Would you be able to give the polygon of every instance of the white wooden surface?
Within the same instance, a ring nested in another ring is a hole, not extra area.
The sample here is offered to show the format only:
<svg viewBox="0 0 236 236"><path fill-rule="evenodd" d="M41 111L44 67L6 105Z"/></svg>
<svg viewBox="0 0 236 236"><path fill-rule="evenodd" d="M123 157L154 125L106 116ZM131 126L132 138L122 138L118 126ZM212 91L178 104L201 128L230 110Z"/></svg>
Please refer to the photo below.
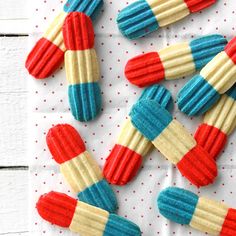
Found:
<svg viewBox="0 0 236 236"><path fill-rule="evenodd" d="M0 235L20 235L24 236L28 235L28 181L27 158L26 148L27 144L26 128L27 116L27 73L23 67L26 54L28 36L22 36L28 33L28 0L0 0L0 76L1 80L0 87L0 107L1 111L0 118L0 187Z"/></svg>
<svg viewBox="0 0 236 236"><path fill-rule="evenodd" d="M0 34L20 34L20 35L29 33L28 32L28 17L29 13L28 8L28 0L0 0Z"/></svg>

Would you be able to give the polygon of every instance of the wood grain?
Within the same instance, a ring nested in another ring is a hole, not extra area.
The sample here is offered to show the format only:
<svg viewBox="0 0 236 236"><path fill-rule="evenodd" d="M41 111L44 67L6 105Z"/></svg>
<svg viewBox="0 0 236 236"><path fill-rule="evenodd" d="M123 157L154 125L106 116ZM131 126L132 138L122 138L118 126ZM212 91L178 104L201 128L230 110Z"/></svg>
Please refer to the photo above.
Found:
<svg viewBox="0 0 236 236"><path fill-rule="evenodd" d="M26 136L27 132L27 73L24 67L24 62L26 53L27 41L27 37L0 37L0 76L1 80L0 91L0 105L1 109L0 126L0 166L23 166L27 165L27 156L26 154L27 140Z"/></svg>
<svg viewBox="0 0 236 236"><path fill-rule="evenodd" d="M27 157L26 153L27 147L26 127L27 117L27 73L24 68L24 64L27 48L27 37L17 37L17 35L24 35L28 33L28 0L12 0L4 1L0 0L0 76L1 80L0 89L0 105L1 109L0 122L0 186L0 235L26 236L29 235L28 230L28 174L26 166L27 164Z"/></svg>
<svg viewBox="0 0 236 236"><path fill-rule="evenodd" d="M28 229L28 218L27 214L28 210L28 171L12 171L0 171L0 190L1 188L0 195L0 235L27 235Z"/></svg>
<svg viewBox="0 0 236 236"><path fill-rule="evenodd" d="M27 34L28 32L28 17L29 13L28 8L28 1L30 0L9 0L5 1L1 0L0 3L0 34Z"/></svg>

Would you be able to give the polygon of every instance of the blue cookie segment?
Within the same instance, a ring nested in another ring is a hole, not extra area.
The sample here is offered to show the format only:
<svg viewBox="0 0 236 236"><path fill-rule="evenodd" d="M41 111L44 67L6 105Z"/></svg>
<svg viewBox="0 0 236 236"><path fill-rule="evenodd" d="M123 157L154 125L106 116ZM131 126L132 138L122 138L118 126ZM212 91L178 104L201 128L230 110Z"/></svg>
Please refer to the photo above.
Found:
<svg viewBox="0 0 236 236"><path fill-rule="evenodd" d="M177 101L179 109L184 113L190 116L195 116L204 114L207 111L220 99L220 95L202 76L198 75L197 75L191 79L179 92Z"/></svg>
<svg viewBox="0 0 236 236"><path fill-rule="evenodd" d="M166 109L170 112L173 110L173 99L170 92L164 86L158 85L154 85L149 87L148 87L145 89L144 90L140 97L138 101L145 100L143 99L148 99L153 100L159 103L162 107Z"/></svg>
<svg viewBox="0 0 236 236"><path fill-rule="evenodd" d="M70 85L68 89L69 99L69 101L72 113L76 120L78 120L82 122L92 120L100 113L102 101L101 100L101 93L99 85L96 81L95 83L87 83L74 85Z"/></svg>
<svg viewBox="0 0 236 236"><path fill-rule="evenodd" d="M95 20L101 9L103 5L103 0L69 0L65 3L64 7L64 11L67 12L73 12L77 11L78 12L82 12L86 14L87 16L91 17L92 20Z"/></svg>
<svg viewBox="0 0 236 236"><path fill-rule="evenodd" d="M170 220L180 224L185 224L189 225L191 221L196 207L198 202L199 197L195 194L186 190L174 187L169 187L160 193L157 202L160 213L165 217Z"/></svg>
<svg viewBox="0 0 236 236"><path fill-rule="evenodd" d="M112 189L106 180L102 180L95 184L94 184L88 188L78 194L78 198L82 201L92 205L103 209L109 211L107 212L113 213L117 211L117 202L116 197Z"/></svg>
<svg viewBox="0 0 236 236"><path fill-rule="evenodd" d="M103 236L140 236L141 234L140 228L135 224L134 223L119 216L118 215L110 214L104 232Z"/></svg>
<svg viewBox="0 0 236 236"><path fill-rule="evenodd" d="M231 89L226 92L226 94L235 100L236 100L236 83Z"/></svg>
<svg viewBox="0 0 236 236"><path fill-rule="evenodd" d="M122 34L126 37L130 39L134 39L139 38L156 30L159 28L159 25L153 13L153 12L148 4L145 0L140 0L131 4L120 12L117 19L117 23L120 30Z"/></svg>
<svg viewBox="0 0 236 236"><path fill-rule="evenodd" d="M216 35L211 35L199 38L192 41L191 41L190 45L192 52L196 69L197 70L201 69L209 62L219 53L224 50L224 49L228 42L227 41L222 35L220 35L214 34Z"/></svg>
<svg viewBox="0 0 236 236"><path fill-rule="evenodd" d="M141 100L133 106L130 115L132 124L148 139L152 141L158 136L159 136L166 127L170 124L173 119L169 112L165 109L161 107L159 103L153 100Z"/></svg>

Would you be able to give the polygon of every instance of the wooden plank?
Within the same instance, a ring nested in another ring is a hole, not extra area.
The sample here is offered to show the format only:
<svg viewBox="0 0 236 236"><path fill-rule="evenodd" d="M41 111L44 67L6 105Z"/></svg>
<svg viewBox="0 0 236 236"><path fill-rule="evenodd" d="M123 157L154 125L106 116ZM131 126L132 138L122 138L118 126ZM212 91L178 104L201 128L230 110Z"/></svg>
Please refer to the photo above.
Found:
<svg viewBox="0 0 236 236"><path fill-rule="evenodd" d="M28 5L28 0L9 0L5 1L1 0L0 3L0 10L1 8L0 15L0 34L27 34L28 32L28 23L29 14Z"/></svg>
<svg viewBox="0 0 236 236"><path fill-rule="evenodd" d="M23 35L27 35L29 32L29 24L28 19L9 19L7 20L0 20L0 34L4 34L5 35L10 34Z"/></svg>
<svg viewBox="0 0 236 236"><path fill-rule="evenodd" d="M0 10L1 8L0 15L0 19L21 19L28 18L28 0L6 0L8 1L1 0L0 3Z"/></svg>
<svg viewBox="0 0 236 236"><path fill-rule="evenodd" d="M0 89L0 105L1 109L0 126L0 166L6 166L27 165L26 147L27 145L26 133L27 125L27 73L24 67L24 62L27 49L27 37L0 37L0 76L1 80Z"/></svg>
<svg viewBox="0 0 236 236"><path fill-rule="evenodd" d="M12 233L0 234L0 235L4 235L15 236L29 236L29 233L27 232L14 232L16 233Z"/></svg>
<svg viewBox="0 0 236 236"><path fill-rule="evenodd" d="M26 236L28 231L28 186L28 171L11 171L5 170L7 171L0 171L0 190L1 188L0 195L0 235L19 235Z"/></svg>

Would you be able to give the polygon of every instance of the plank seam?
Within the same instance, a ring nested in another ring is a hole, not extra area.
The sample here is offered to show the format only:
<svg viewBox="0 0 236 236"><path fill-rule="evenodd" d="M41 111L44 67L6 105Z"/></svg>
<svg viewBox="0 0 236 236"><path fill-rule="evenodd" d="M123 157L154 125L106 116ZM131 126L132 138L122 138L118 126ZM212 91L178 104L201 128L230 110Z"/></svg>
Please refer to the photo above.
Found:
<svg viewBox="0 0 236 236"><path fill-rule="evenodd" d="M0 233L0 235L7 235L16 234L29 233L29 231L15 231L17 232L12 232Z"/></svg>
<svg viewBox="0 0 236 236"><path fill-rule="evenodd" d="M29 35L27 34L0 34L0 37L29 37Z"/></svg>
<svg viewBox="0 0 236 236"><path fill-rule="evenodd" d="M9 170L29 170L29 166L0 166L0 170L6 171Z"/></svg>

